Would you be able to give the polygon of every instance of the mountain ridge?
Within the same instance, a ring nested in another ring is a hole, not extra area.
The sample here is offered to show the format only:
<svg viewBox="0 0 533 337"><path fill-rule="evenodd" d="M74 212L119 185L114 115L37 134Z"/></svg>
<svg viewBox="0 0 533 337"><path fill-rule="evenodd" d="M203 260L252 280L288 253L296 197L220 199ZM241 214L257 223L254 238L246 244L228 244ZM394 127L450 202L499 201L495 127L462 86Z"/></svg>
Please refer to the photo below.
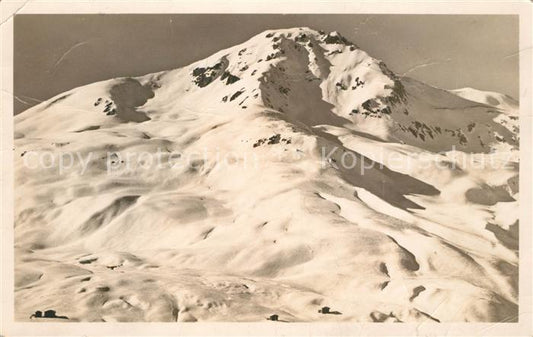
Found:
<svg viewBox="0 0 533 337"><path fill-rule="evenodd" d="M425 144L432 151L450 150L451 145L469 152L489 152L493 146L498 146L502 143L517 147L517 141L512 133L492 120L499 117L499 111L480 102L472 103L462 102L454 96L444 99L446 91L431 95L428 93L438 90L409 78L401 79L382 62L373 58L337 33L325 33L303 28L270 31L260 34L241 44L221 51L205 59L179 69L142 76L136 79L153 92L162 92L161 96L167 99L165 95L191 95L190 101L208 87L212 91L226 91L216 103L237 104L244 110L250 103L283 112L286 108L297 115L297 119L308 119L308 123L316 125L332 117L340 123L350 124L353 130L371 133L385 140L394 140L418 146ZM166 92L159 82L164 78L185 77L185 68L194 84L170 84ZM301 107L306 100L301 96L318 97L314 104L321 104L323 112L318 113L305 113L310 107ZM420 100L412 99L412 95L439 97L440 101L422 102L422 107L417 106ZM449 109L448 114L456 113L455 121L448 119L439 119L437 109ZM298 81L296 88L298 97L293 98L290 90L294 81ZM467 127L473 120L484 121L481 125ZM470 107L469 116L463 116L462 109ZM406 91L403 81L409 84L410 90ZM503 116L507 124L517 125ZM416 118L408 117L410 112L416 113ZM289 108L289 101L298 103ZM254 53L247 52L252 46ZM430 111L434 111L432 116L427 117Z"/></svg>

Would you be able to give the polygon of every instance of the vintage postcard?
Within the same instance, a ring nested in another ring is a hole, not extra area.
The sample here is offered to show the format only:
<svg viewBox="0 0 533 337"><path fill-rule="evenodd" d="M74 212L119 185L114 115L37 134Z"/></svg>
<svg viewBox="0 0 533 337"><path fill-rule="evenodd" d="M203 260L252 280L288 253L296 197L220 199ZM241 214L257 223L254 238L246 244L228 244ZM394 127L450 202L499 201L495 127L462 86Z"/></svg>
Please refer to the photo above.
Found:
<svg viewBox="0 0 533 337"><path fill-rule="evenodd" d="M1 335L413 335L530 336L532 332L531 214L532 6L529 2L482 2L400 3L343 1L263 2L176 1L172 2L72 2L9 1L1 3L2 68L2 288Z"/></svg>

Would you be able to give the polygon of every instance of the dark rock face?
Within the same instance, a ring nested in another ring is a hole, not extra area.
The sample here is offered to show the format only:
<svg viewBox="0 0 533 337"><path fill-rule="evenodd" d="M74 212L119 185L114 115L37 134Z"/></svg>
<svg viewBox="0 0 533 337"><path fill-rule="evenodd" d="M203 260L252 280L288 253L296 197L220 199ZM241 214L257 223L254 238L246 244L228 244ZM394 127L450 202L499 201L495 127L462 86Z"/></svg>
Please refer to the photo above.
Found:
<svg viewBox="0 0 533 337"><path fill-rule="evenodd" d="M304 42L309 42L310 40L308 36L304 33L300 33L299 35L295 37L295 41L297 42L306 43Z"/></svg>
<svg viewBox="0 0 533 337"><path fill-rule="evenodd" d="M230 84L240 79L226 71L229 64L227 58L223 57L215 64L211 66L205 67L198 67L192 70L193 81L196 85L202 88L207 86L220 77L223 80L228 79L227 84Z"/></svg>
<svg viewBox="0 0 533 337"><path fill-rule="evenodd" d="M424 123L417 121L412 121L410 125L408 126L399 125L400 130L411 133L415 138L419 138L424 141L429 137L433 140L437 134L441 134L441 130L440 127L433 128Z"/></svg>
<svg viewBox="0 0 533 337"><path fill-rule="evenodd" d="M387 68L384 62L379 62L379 66L381 71L392 80L394 83L392 87L385 87L392 90L391 96L385 97L386 103L394 105L401 103L407 103L407 94L404 86L400 79L397 75Z"/></svg>
<svg viewBox="0 0 533 337"><path fill-rule="evenodd" d="M236 82L240 80L240 78L236 76L231 74L230 72L226 71L222 74L221 79L222 81L226 80L226 84L228 85Z"/></svg>
<svg viewBox="0 0 533 337"><path fill-rule="evenodd" d="M279 317L277 314L272 314L274 315L271 315L268 319L272 321L278 321Z"/></svg>
<svg viewBox="0 0 533 337"><path fill-rule="evenodd" d="M35 311L35 313L30 316L30 319L35 318L47 318L64 319L68 319L68 317L66 316L59 316L57 315L55 310L48 310L44 311L44 315L42 311L38 310L39 311Z"/></svg>
<svg viewBox="0 0 533 337"><path fill-rule="evenodd" d="M233 101L234 100L241 95L244 91L245 90L242 90L238 91L235 93L230 97L230 101Z"/></svg>
<svg viewBox="0 0 533 337"><path fill-rule="evenodd" d="M365 101L362 105L363 110L365 111L357 112L367 116L382 118L383 114L390 115L392 114L392 107L402 104L407 104L407 93L402 83L396 74L389 70L383 62L379 62L380 70L394 82L392 86L387 85L384 89L390 89L392 92L387 97L379 97ZM356 85L352 87L352 91L365 84L357 78L356 81ZM405 108L404 112L407 116L408 112Z"/></svg>
<svg viewBox="0 0 533 337"><path fill-rule="evenodd" d="M222 63L219 62L213 66L204 68L204 67L195 68L192 73L194 79L194 83L200 87L205 87L214 81L220 75L222 67Z"/></svg>
<svg viewBox="0 0 533 337"><path fill-rule="evenodd" d="M318 310L318 312L327 315L342 315L342 313L338 311L332 311L330 307L326 306L325 306Z"/></svg>
<svg viewBox="0 0 533 337"><path fill-rule="evenodd" d="M283 143L288 145L292 143L290 138L282 138L280 134L276 134L268 138L262 138L257 140L253 145L254 148L263 145L263 144L272 145Z"/></svg>
<svg viewBox="0 0 533 337"><path fill-rule="evenodd" d="M55 310L46 310L44 313L44 317L51 318L51 317L55 317L56 315L56 314Z"/></svg>
<svg viewBox="0 0 533 337"><path fill-rule="evenodd" d="M362 114L366 116L381 118L385 114L389 116L392 112L388 105L383 106L381 103L385 103L383 98L379 98L375 99L370 99L362 103L363 112L356 109L352 109L352 114Z"/></svg>
<svg viewBox="0 0 533 337"><path fill-rule="evenodd" d="M339 34L330 33L326 35L323 41L327 44L340 44L349 46L353 46L354 44Z"/></svg>

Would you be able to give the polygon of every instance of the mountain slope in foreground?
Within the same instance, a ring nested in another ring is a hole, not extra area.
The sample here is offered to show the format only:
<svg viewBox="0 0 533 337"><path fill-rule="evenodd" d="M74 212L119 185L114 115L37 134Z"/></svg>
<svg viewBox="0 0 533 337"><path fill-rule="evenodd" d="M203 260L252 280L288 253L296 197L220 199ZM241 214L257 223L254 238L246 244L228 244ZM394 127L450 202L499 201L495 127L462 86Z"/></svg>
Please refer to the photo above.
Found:
<svg viewBox="0 0 533 337"><path fill-rule="evenodd" d="M323 33L306 28L267 31L247 41L183 68L134 78L119 78L80 87L55 97L15 117L16 175L15 205L16 279L16 318L25 321L34 311L52 309L72 321L261 321L275 313L284 321L480 321L517 321L518 305L518 113L510 105L473 90L451 92L431 87L410 78L402 78L337 33ZM65 153L74 153L72 165L59 173L57 157ZM53 167L35 169L42 152L57 160ZM149 154L156 153L165 165L153 166ZM335 314L319 313L327 305Z"/></svg>

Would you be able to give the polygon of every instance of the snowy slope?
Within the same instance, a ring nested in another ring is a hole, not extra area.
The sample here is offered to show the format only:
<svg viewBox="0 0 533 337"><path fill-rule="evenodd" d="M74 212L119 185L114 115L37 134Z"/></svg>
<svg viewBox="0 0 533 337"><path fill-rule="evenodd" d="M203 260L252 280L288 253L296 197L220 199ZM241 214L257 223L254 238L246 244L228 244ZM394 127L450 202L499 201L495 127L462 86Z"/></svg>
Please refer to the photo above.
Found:
<svg viewBox="0 0 533 337"><path fill-rule="evenodd" d="M481 103L496 108L502 113L497 115L494 119L494 121L504 126L515 134L517 135L515 140L519 140L519 103L515 100L507 95L499 93L487 91L483 91L471 88L463 88L461 89L451 90L452 93L471 101Z"/></svg>
<svg viewBox="0 0 533 337"><path fill-rule="evenodd" d="M397 76L382 63L336 33L322 33L304 27L263 32L247 41L183 68L139 77L114 79L77 88L55 97L15 117L16 173L16 317L23 321L36 310L53 309L75 321L260 321L274 313L287 321L343 320L356 321L514 321L517 313L518 231L518 208L518 130L509 125L507 105L493 105ZM36 170L38 153L74 153L73 166L59 173L57 166ZM157 153L165 164L171 159L175 166L150 164L147 156L142 160L128 160L128 154ZM328 306L341 314L319 314L321 306ZM480 167L482 161L500 164Z"/></svg>
<svg viewBox="0 0 533 337"><path fill-rule="evenodd" d="M518 115L519 111L519 105L517 101L510 96L495 92L487 91L483 91L468 87L449 91L453 93L468 100L484 104L498 108L513 115Z"/></svg>

